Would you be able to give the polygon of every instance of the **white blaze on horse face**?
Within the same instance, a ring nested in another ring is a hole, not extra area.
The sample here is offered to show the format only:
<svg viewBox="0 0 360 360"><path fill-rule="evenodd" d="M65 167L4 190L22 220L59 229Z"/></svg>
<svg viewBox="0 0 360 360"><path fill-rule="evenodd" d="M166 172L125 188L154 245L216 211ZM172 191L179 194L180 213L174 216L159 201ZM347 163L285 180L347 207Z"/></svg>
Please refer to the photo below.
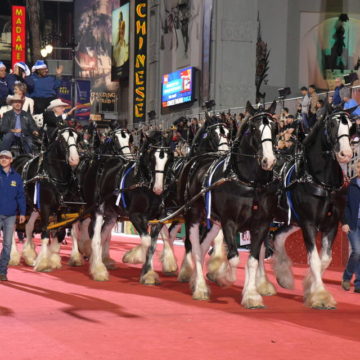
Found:
<svg viewBox="0 0 360 360"><path fill-rule="evenodd" d="M345 124L340 120L338 131L339 145L339 152L335 155L337 155L337 158L340 163L348 163L351 159L353 155L353 154L352 150L350 146L349 137L347 136L341 136L344 135L349 135L349 130L352 125L350 121L351 120L348 120L348 124Z"/></svg>
<svg viewBox="0 0 360 360"><path fill-rule="evenodd" d="M168 160L168 155L164 150L158 149L157 149L154 154L155 158L155 180L153 188L153 192L158 195L161 195L164 189L164 172L166 164Z"/></svg>
<svg viewBox="0 0 360 360"><path fill-rule="evenodd" d="M273 167L275 164L276 159L273 150L272 141L265 140L268 139L272 139L272 134L270 126L262 124L259 128L262 135L261 138L262 143L263 157L261 160L261 165L264 170L266 170L270 171Z"/></svg>
<svg viewBox="0 0 360 360"><path fill-rule="evenodd" d="M68 161L70 166L77 166L79 163L79 156L76 144L78 135L74 132L72 132L72 136L70 136L70 133L68 129L61 134L65 140L69 149Z"/></svg>
<svg viewBox="0 0 360 360"><path fill-rule="evenodd" d="M220 129L218 126L215 130L216 134L217 133L219 140L218 152L219 151L228 151L229 149L229 140L228 142L229 135L229 131L227 128L223 127L224 134L222 134Z"/></svg>
<svg viewBox="0 0 360 360"><path fill-rule="evenodd" d="M125 131L119 131L115 133L118 140L121 150L122 151L124 155L126 155L130 154L130 149L129 145L130 141L130 134Z"/></svg>

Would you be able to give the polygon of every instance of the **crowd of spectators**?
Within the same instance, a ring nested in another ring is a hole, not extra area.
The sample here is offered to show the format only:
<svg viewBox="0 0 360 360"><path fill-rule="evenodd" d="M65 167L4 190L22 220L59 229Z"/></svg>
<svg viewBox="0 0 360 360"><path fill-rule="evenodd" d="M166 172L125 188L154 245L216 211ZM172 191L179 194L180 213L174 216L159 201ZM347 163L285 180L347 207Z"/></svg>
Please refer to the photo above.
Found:
<svg viewBox="0 0 360 360"><path fill-rule="evenodd" d="M32 138L40 133L42 129L37 129L32 115L43 114L43 124L47 126L46 135L51 139L56 131L57 126L65 123L75 125L70 118L75 108L66 113L65 110L67 105L57 98L57 90L60 85L62 66L56 70L56 76L49 75L46 63L42 60L37 60L31 70L25 63L19 62L14 65L12 71L8 74L5 65L0 61L0 115L1 120L0 131L3 138L0 146L0 150L8 150L15 143L22 141L24 152L31 152ZM335 81L336 86L333 96L320 98L314 85L299 89L302 95L295 113L290 113L288 107L283 107L279 113L274 115L274 119L278 128L277 135L277 147L281 150L286 150L291 148L297 140L303 140L317 121L323 119L329 107L339 107L352 110L352 116L360 121L360 107L351 96L351 89L345 86L339 77ZM204 124L205 119L201 117L190 118L180 117L168 130L171 140L171 147L175 150L191 143L200 127ZM229 112L216 115L228 126L231 139L234 140L243 121L250 115L245 112L236 114ZM144 125L140 128L132 131L135 147L138 148L146 131L151 130L152 125Z"/></svg>

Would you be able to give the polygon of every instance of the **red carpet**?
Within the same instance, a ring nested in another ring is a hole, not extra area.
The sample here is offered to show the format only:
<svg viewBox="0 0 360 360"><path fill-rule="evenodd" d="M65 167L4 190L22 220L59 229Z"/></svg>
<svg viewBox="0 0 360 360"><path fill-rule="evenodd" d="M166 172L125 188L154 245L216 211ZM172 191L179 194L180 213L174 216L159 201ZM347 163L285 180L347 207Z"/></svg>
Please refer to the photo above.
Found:
<svg viewBox="0 0 360 360"><path fill-rule="evenodd" d="M146 287L138 283L139 267L119 264L119 269L111 272L110 281L105 283L96 282L89 279L87 265L81 268L70 268L66 265L70 246L62 247L64 268L51 273L36 273L24 266L9 268L9 283L0 283L0 354L2 359L18 360L97 359L227 359L345 359L357 357L360 335L360 294L346 293L340 289L341 271L328 271L325 275L327 286L338 302L337 310L327 311L313 310L305 307L302 302L301 283L305 267L295 267L296 291L285 291L278 288L279 294L273 297L264 298L267 308L263 310L246 310L239 305L244 276L244 264L247 256L242 252L237 284L231 288L223 289L211 284L212 300L208 302L199 302L192 300L188 285L179 283L173 278L161 277L162 285L157 287ZM112 257L119 262L125 249L131 248L137 240L113 238ZM183 251L183 247L176 247L179 262ZM155 268L160 269L158 262Z"/></svg>

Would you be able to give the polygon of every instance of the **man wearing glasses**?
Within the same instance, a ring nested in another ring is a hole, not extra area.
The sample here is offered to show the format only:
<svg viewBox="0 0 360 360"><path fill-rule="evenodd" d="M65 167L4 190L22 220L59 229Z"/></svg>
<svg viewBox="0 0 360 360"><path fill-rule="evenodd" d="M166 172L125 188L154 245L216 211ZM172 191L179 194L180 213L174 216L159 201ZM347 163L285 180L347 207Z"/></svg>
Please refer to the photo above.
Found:
<svg viewBox="0 0 360 360"><path fill-rule="evenodd" d="M11 164L13 160L12 153L6 150L0 151L0 229L2 229L3 237L3 246L0 258L0 281L7 281L8 264L10 259L10 255L13 235L15 228L16 214L20 213L19 222L21 223L25 222L26 204L22 179L20 175L11 168Z"/></svg>

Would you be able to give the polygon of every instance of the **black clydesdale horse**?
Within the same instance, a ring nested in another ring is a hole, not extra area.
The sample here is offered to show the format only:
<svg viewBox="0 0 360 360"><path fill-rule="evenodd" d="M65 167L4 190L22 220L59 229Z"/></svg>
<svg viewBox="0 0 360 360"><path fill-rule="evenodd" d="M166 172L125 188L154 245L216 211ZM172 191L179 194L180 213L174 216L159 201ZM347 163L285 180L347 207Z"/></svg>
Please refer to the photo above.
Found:
<svg viewBox="0 0 360 360"><path fill-rule="evenodd" d="M32 240L32 226L31 231L27 231L27 239L23 249L23 255L28 265L34 265L35 271L49 271L55 268L61 267L60 255L58 255L59 247L58 241L56 237L51 239L51 245L49 248L50 233L47 229L50 221L50 216L55 215L59 221L60 209L63 204L64 199L72 196L75 184L72 167L77 166L79 162L78 146L78 135L74 129L70 128L63 128L57 131L56 137L48 146L46 150L39 155L33 158L26 155L22 155L16 158L13 163L14 170L22 174L25 185L26 194L28 199L28 209L32 212L35 206L41 215L41 236L42 246L39 256L36 258L35 246ZM34 217L36 219L38 215Z"/></svg>
<svg viewBox="0 0 360 360"><path fill-rule="evenodd" d="M222 227L227 248L227 257L230 264L225 272L212 264L209 276L212 280L231 282L235 280L234 273L239 260L235 237L237 232L241 231L250 230L252 240L251 251L246 271L246 280L243 292L242 304L249 308L262 306L262 300L256 289L255 278L261 245L268 231L269 226L272 220L276 188L271 186L273 182L273 174L272 169L275 163L275 156L273 150L273 146L275 127L271 119L276 107L276 101L267 109L254 110L251 105L247 103L247 111L252 115L241 127L229 154L222 157L205 155L197 157L189 161L184 168L179 180L179 199L190 200L203 189L211 186L211 191L207 191L205 198L200 198L192 203L185 215L186 227L186 253L180 274L181 278L185 280L193 271L192 282L193 299L204 300L209 299L209 290L203 274L203 262L209 246ZM200 243L199 228L206 215L208 226L212 225L202 243ZM220 265L219 259L213 260Z"/></svg>
<svg viewBox="0 0 360 360"><path fill-rule="evenodd" d="M158 218L163 210L163 194L165 190L165 184L170 181L169 176L173 155L169 146L169 141L160 131L153 131L145 140L140 151L139 159L127 162L112 159L103 164L100 177L95 175L98 173L99 167L91 167L86 175L82 186L85 199L88 206L98 203L99 204L92 213L92 222L90 228L91 244L90 273L95 280L103 281L108 279L108 272L104 263L103 250L106 254L111 238L111 231L118 218L130 220L140 235L142 243L124 255L124 262L137 263L144 262L146 252L152 238L158 236L161 225L152 226L151 236L148 233L147 228L149 220Z"/></svg>
<svg viewBox="0 0 360 360"><path fill-rule="evenodd" d="M175 158L172 168L172 171L175 179L178 179L181 172L184 166L192 157L204 154L213 153L224 153L230 149L230 133L225 123L219 117L206 115L206 119L204 125L198 130L190 149L189 156L185 157L179 157ZM161 260L164 273L168 275L175 275L178 269L176 260L173 249L173 243L181 227L181 223L174 220L168 229L165 224L161 231L164 242L164 247L161 256ZM166 198L166 206L169 212L176 210L179 206L177 201L177 182L170 184L170 186ZM152 270L152 255L149 258L149 263L146 267ZM151 251L154 252L155 248Z"/></svg>
<svg viewBox="0 0 360 360"><path fill-rule="evenodd" d="M287 167L284 182L284 190L291 213L286 213L278 209L275 219L288 224L280 228L275 235L274 267L278 283L284 288L293 288L293 278L290 261L286 253L285 246L286 238L300 227L302 231L307 252L310 271L304 281L304 296L305 304L314 308L328 309L335 308L336 302L331 294L326 290L321 276L331 262L333 242L337 233L339 222L342 217L345 203L343 173L339 163L347 164L352 159L352 152L349 141L350 132L354 130L346 112L341 111L332 113L317 123L303 143L303 155L300 162ZM322 232L322 247L320 257L316 245L316 237L318 232ZM259 281L268 281L264 276L264 269L260 268Z"/></svg>

